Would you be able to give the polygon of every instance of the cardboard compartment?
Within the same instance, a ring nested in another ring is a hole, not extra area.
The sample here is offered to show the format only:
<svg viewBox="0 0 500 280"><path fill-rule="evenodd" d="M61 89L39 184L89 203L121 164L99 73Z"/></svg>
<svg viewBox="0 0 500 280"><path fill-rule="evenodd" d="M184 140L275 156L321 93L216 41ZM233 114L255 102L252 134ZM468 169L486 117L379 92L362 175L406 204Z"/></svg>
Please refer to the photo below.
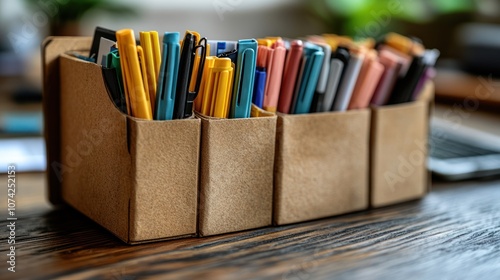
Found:
<svg viewBox="0 0 500 280"><path fill-rule="evenodd" d="M59 191L62 201L70 205L107 229L124 241L131 244L196 235L196 227L198 188L198 169L201 120L195 118L183 120L167 121L145 121L122 114L111 101L103 81L101 67L61 53L59 38L51 38L45 45L45 56L45 78L57 76L57 79L45 81L47 86L57 82L60 86L56 89L46 86L44 90L44 99L46 103L57 102L58 106L49 106L52 110L45 109L46 122L57 122L45 125L52 127L50 137L46 138L49 156L48 167L49 187L54 195ZM54 145L54 139L58 139L58 144ZM58 52L60 56L53 55Z"/></svg>
<svg viewBox="0 0 500 280"><path fill-rule="evenodd" d="M433 83L427 83L421 96L426 97L413 102L372 108L371 156L370 195L370 202L372 207L379 207L420 198L424 196L429 190L430 183L426 164L428 151L429 111L433 90Z"/></svg>
<svg viewBox="0 0 500 280"><path fill-rule="evenodd" d="M201 152L200 179L199 231L200 236L205 236L245 230L272 225L273 170L275 149L276 115L252 107L252 118L242 119L223 119L213 118L197 114L202 123Z"/></svg>
<svg viewBox="0 0 500 280"><path fill-rule="evenodd" d="M299 115L289 115L279 114L278 118L275 169L274 215L274 223L280 225L310 220L366 209L368 205L368 176L370 113L368 109L343 112L335 112Z"/></svg>

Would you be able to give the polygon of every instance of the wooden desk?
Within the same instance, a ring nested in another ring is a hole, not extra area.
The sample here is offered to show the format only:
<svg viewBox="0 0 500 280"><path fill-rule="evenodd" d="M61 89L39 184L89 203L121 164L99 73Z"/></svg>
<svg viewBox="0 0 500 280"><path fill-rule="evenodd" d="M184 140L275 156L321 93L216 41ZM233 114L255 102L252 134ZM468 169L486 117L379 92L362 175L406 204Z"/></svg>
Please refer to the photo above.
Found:
<svg viewBox="0 0 500 280"><path fill-rule="evenodd" d="M434 190L423 200L321 220L292 225L260 229L206 238L193 238L133 246L126 245L102 228L82 215L71 209L53 209L44 199L43 174L17 174L17 181L16 268L15 274L8 271L6 261L7 245L6 196L2 193L0 224L2 241L0 279L141 279L150 277L164 279L191 279L195 278L234 279L258 278L277 279L406 279L500 279L500 180L451 184L436 184ZM0 181L7 182L6 176L2 174Z"/></svg>

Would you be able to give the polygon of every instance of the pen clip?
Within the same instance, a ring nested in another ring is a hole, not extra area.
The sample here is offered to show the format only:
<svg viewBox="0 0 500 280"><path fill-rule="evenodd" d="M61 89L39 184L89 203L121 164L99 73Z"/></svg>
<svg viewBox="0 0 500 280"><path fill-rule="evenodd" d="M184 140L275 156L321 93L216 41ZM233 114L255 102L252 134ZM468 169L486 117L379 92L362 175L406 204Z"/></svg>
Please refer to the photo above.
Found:
<svg viewBox="0 0 500 280"><path fill-rule="evenodd" d="M195 55L198 50L199 47L201 50L201 55L199 64L198 68L198 72L196 77L196 81L195 88L193 92L189 92L189 95L194 95L192 99L190 99L191 101L195 99L199 91L203 74L203 71L205 62L206 54L207 39L208 38L205 37L201 38L197 46L195 46L194 51Z"/></svg>
<svg viewBox="0 0 500 280"><path fill-rule="evenodd" d="M205 62L206 54L207 39L204 37L199 40L198 44L193 49L192 55L193 57L192 61L194 61L194 57L199 49L201 49L201 53L200 60L198 67L198 72L196 76L196 79L194 91L190 91L188 87L187 93L184 112L184 117L186 117L192 113L193 105L194 101L198 94L200 88L201 82L203 75L204 66ZM193 76L191 74L189 77Z"/></svg>
<svg viewBox="0 0 500 280"><path fill-rule="evenodd" d="M229 58L238 52L236 51L238 50L234 49L232 50L218 54L217 57L219 58L223 58L227 57Z"/></svg>
<svg viewBox="0 0 500 280"><path fill-rule="evenodd" d="M256 55L254 49L248 48L242 51L241 70L238 77L239 81L239 85L238 91L239 93L237 97L237 105L241 107L242 98L244 98L243 102L246 102L248 98L251 91L249 90L250 86L250 83L253 83L253 81L247 73L253 72L252 68L256 68L253 65L256 59ZM243 89L247 89L244 92Z"/></svg>

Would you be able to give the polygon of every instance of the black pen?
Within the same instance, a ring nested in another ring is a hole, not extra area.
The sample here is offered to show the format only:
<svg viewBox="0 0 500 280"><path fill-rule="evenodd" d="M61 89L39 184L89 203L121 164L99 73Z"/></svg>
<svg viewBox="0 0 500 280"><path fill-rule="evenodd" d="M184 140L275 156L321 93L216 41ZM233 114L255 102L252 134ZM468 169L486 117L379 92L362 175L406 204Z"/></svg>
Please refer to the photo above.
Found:
<svg viewBox="0 0 500 280"><path fill-rule="evenodd" d="M181 50L180 60L178 74L175 103L173 119L181 119L185 118L185 109L187 98L187 94L189 90L190 79L193 66L193 62L195 54L194 51L194 47L196 38L193 34L187 33L184 38Z"/></svg>
<svg viewBox="0 0 500 280"><path fill-rule="evenodd" d="M196 45L197 37L191 33L187 33L184 38L181 50L177 84L175 105L174 110L173 119L179 119L188 118L192 115L193 103L198 93L202 77L206 53L206 38L202 38L199 45ZM192 92L189 90L196 53L198 48L201 48L201 55L198 69L198 73L194 91Z"/></svg>
<svg viewBox="0 0 500 280"><path fill-rule="evenodd" d="M424 61L422 56L415 56L404 78L399 78L396 84L390 97L389 104L398 104L412 101L411 100L416 87L426 68Z"/></svg>

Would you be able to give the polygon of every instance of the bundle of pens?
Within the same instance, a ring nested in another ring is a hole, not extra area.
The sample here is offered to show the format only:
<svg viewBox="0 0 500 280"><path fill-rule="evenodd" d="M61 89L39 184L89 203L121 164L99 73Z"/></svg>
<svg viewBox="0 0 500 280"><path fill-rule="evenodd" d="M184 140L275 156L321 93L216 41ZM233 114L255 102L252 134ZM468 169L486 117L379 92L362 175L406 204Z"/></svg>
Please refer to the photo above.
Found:
<svg viewBox="0 0 500 280"><path fill-rule="evenodd" d="M266 83L263 108L272 111L277 101L277 108L279 112L290 114L336 111L365 108L371 105L377 106L407 102L416 99L426 80L431 79L434 72L433 67L439 55L439 50L425 50L421 43L416 39L411 39L391 32L376 43L372 38L356 43L351 38L328 34L321 36L309 36L304 40L294 40L284 43L286 50L286 58L284 62L282 77L274 78L277 63L268 63L271 76ZM281 88L277 97L271 89L272 79L282 79ZM254 100L260 100L256 90ZM259 45L259 58L261 53Z"/></svg>
<svg viewBox="0 0 500 280"><path fill-rule="evenodd" d="M163 38L163 49L161 53L158 32L140 32L140 45L136 44L133 30L125 29L110 34L116 35L116 47L112 45L109 53L99 53L97 57L103 56L103 70L112 69L114 74L104 75L115 82L105 81L117 105L123 112L139 118L161 120L181 119L191 117L193 109L203 115L220 118L249 118L252 102L264 110L289 114L300 114L317 112L340 111L407 102L416 99L426 80L432 78L434 71L433 67L439 55L438 50L426 50L418 39L410 38L393 33L387 35L377 42L372 39L356 42L349 38L330 34L319 36L309 36L302 40L284 40L278 37L232 41L207 40L194 31L186 31L182 42L178 32L166 32Z"/></svg>

